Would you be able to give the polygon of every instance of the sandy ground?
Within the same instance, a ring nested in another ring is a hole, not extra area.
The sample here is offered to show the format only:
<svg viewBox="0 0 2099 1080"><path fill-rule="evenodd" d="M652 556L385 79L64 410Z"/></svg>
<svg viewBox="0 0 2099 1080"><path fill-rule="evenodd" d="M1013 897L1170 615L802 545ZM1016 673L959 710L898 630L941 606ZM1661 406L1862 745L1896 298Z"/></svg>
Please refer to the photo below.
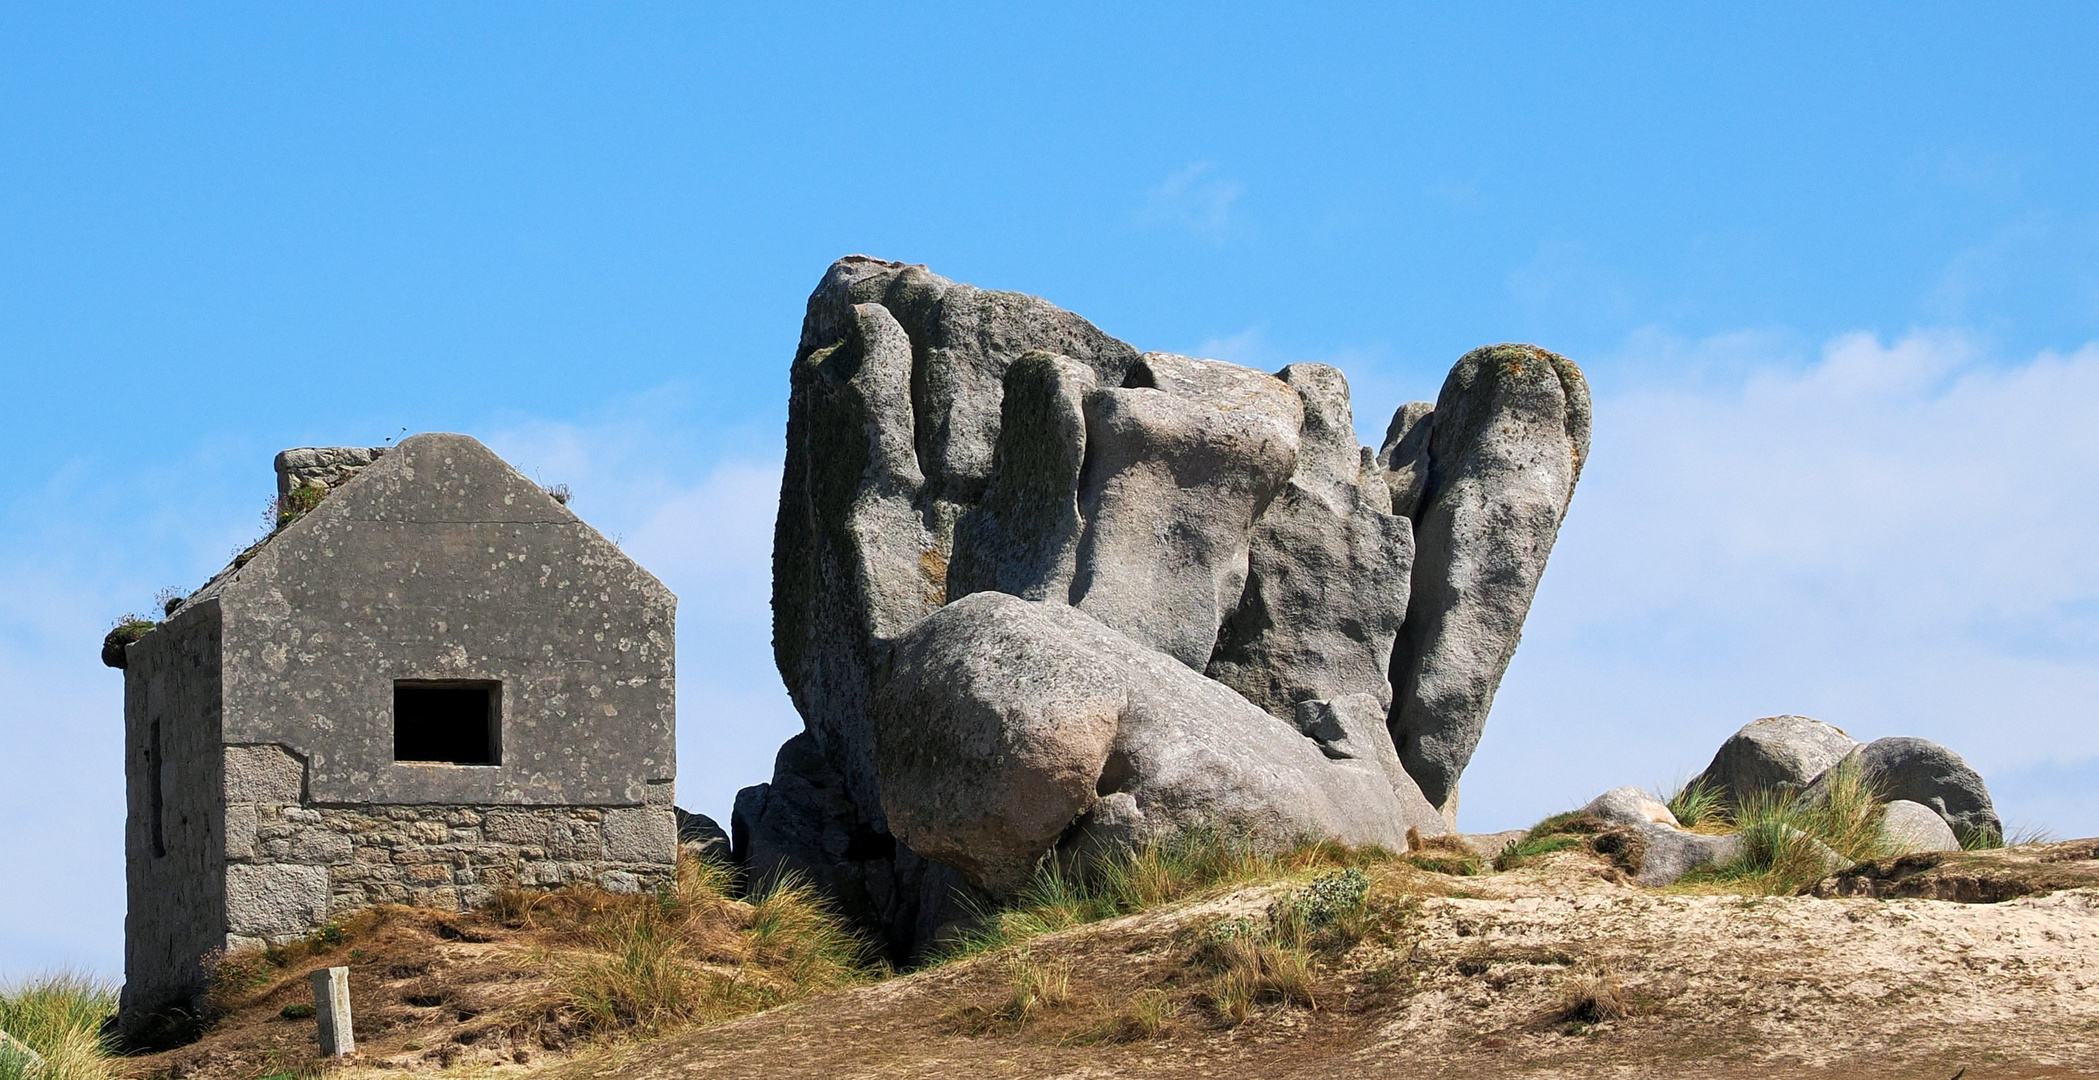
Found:
<svg viewBox="0 0 2099 1080"><path fill-rule="evenodd" d="M1446 890L1403 903L1397 931L1324 962L1316 1008L1273 1004L1235 1028L1190 1002L1158 1038L1099 1042L1090 1033L1144 987L1174 983L1177 930L1228 914L1261 910L1272 890L1254 890L1176 911L1141 915L1037 941L1031 955L1071 966L1072 1000L1026 1026L980 1034L957 1030L953 1011L970 1003L995 1004L1007 991L1011 961L998 956L805 1003L653 1044L604 1053L550 1067L560 1077L1126 1077L1453 1077L1844 1076L1966 1078L2099 1075L2099 889L2087 887L1987 904L1901 899L1677 895L1637 889L1593 858L1569 854L1508 875L1427 883L1403 875L1379 880L1377 897ZM1566 1004L1598 979L1616 980L1631 1014L1590 1024L1566 1019ZM2099 886L2099 862L2059 867Z"/></svg>
<svg viewBox="0 0 2099 1080"><path fill-rule="evenodd" d="M1039 938L1024 950L989 955L653 1041L599 1047L549 1046L487 1025L509 998L541 994L545 952L519 951L520 943L459 941L434 919L399 916L376 942L359 1000L378 1003L370 1056L340 1074L347 1080L426 1075L666 1080L670 1078L1203 1077L1279 1080L1318 1077L1916 1077L1934 1080L2099 1075L2099 841L1881 864L1823 883L1822 896L1772 898L1643 890L1602 859L1570 851L1508 873L1463 879L1392 865L1373 871L1373 928L1358 941L1314 953L1309 1001L1267 1002L1236 1025L1211 1006L1190 945L1223 918L1260 917L1285 885L1254 888ZM249 1080L296 1061L311 1027L275 1016L297 990L270 997L199 1045L137 1062L134 1074ZM1023 967L1068 976L1069 995L1017 1021L1002 1015ZM1125 1019L1141 1001L1164 1002L1158 1031L1133 1030ZM2010 897L1992 903L1920 898L1939 895ZM1625 1009L1595 1010L1598 988Z"/></svg>

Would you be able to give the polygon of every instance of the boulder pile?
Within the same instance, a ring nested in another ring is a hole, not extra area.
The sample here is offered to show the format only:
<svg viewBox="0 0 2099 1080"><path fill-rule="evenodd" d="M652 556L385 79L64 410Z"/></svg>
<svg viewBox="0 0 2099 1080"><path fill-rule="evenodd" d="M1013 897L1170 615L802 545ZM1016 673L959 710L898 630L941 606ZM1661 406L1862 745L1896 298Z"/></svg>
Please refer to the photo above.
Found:
<svg viewBox="0 0 2099 1080"><path fill-rule="evenodd" d="M1379 451L1357 445L1346 379L1326 364L1293 364L1277 372L1133 348L1039 298L957 284L916 266L851 256L834 264L810 298L791 378L786 464L774 545L774 653L806 729L780 749L773 781L740 792L732 821L734 851L758 877L791 869L810 878L907 956L975 902L1011 894L1040 861L1217 827L1274 848L1316 838L1403 848L1407 831L1441 835L1586 457L1590 422L1587 386L1572 362L1530 345L1492 345L1461 357L1435 401L1400 408Z"/></svg>
<svg viewBox="0 0 2099 1080"><path fill-rule="evenodd" d="M1802 715L1761 718L1741 728L1722 744L1709 766L1684 789L1709 795L1722 817L1737 817L1756 804L1789 801L1810 806L1830 797L1831 788L1846 771L1879 807L1878 835L1890 854L1959 850L1966 846L1993 846L2003 843L2003 829L1982 778L1950 749L1929 740L1901 737L1862 743L1833 725ZM1633 831L1645 842L1635 880L1646 886L1668 885L1702 865L1724 866L1745 854L1741 834L1706 835L1686 829L1669 806L1635 787L1607 791L1578 812ZM1822 847L1828 874L1847 869L1852 861Z"/></svg>

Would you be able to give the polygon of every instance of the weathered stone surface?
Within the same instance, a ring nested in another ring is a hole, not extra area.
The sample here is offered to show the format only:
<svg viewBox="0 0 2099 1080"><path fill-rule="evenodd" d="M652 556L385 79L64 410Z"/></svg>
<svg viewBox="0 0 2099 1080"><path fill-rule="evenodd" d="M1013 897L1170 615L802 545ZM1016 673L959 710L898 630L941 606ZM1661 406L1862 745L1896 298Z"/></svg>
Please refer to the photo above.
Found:
<svg viewBox="0 0 2099 1080"><path fill-rule="evenodd" d="M955 519L981 498L993 470L1005 370L1023 355L1041 349L1091 367L1101 384L1118 386L1137 351L1040 299L958 285L918 267L855 256L835 262L810 298L792 376L785 471L774 548L775 655L788 688L818 748L839 776L856 820L884 830L869 722L876 664L888 641L945 601Z"/></svg>
<svg viewBox="0 0 2099 1080"><path fill-rule="evenodd" d="M1642 839L1641 859L1634 881L1645 887L1659 887L1671 884L1690 871L1704 865L1722 865L1742 856L1743 842L1739 836L1711 836L1685 831L1667 806L1639 788L1623 787L1604 793L1580 811L1610 823L1634 829Z"/></svg>
<svg viewBox="0 0 2099 1080"><path fill-rule="evenodd" d="M37 1080L45 1074L47 1063L42 1055L4 1031L0 1031L0 1076L19 1077L23 1080Z"/></svg>
<svg viewBox="0 0 2099 1080"><path fill-rule="evenodd" d="M1224 625L1206 673L1275 715L1289 719L1300 702L1366 694L1389 707L1391 652L1407 606L1414 537L1409 522L1389 512L1390 494L1368 452L1356 444L1346 382L1339 371L1317 363L1286 366L1279 377L1300 395L1304 418L1295 472L1252 527L1247 581L1238 605Z"/></svg>
<svg viewBox="0 0 2099 1080"><path fill-rule="evenodd" d="M1738 806L1744 798L1760 793L1802 789L1860 744L1838 727L1803 716L1785 715L1760 719L1744 726L1722 744L1709 766L1696 780L1730 806Z"/></svg>
<svg viewBox="0 0 2099 1080"><path fill-rule="evenodd" d="M270 745L250 746L227 746L225 753L225 798L228 803L258 803L297 804L304 798L305 762L281 746Z"/></svg>
<svg viewBox="0 0 2099 1080"><path fill-rule="evenodd" d="M1426 800L1401 765L1384 723L1386 704L1370 694L1349 694L1330 700L1300 701L1291 720L1300 732L1314 741L1323 755L1332 760L1374 766L1386 779L1398 803L1402 822L1428 836L1443 835L1447 823Z"/></svg>
<svg viewBox="0 0 2099 1080"><path fill-rule="evenodd" d="M1692 870L1709 865L1724 865L1742 857L1744 842L1739 835L1712 836L1694 833L1658 824L1636 826L1646 843L1635 882L1646 887L1661 887L1673 883Z"/></svg>
<svg viewBox="0 0 2099 1080"><path fill-rule="evenodd" d="M1961 849L1960 842L1950 826L1930 807L1907 800L1895 800L1886 804L1881 827L1882 835L1890 850L1897 854L1940 851L1956 851Z"/></svg>
<svg viewBox="0 0 2099 1080"><path fill-rule="evenodd" d="M1416 546L1408 613L1393 659L1395 701L1390 726L1402 760L1431 802L1446 807L1480 737L1495 692L1518 643L1522 626L1587 454L1590 422L1589 392L1577 367L1560 356L1527 345L1498 345L1472 351L1461 359L1447 378L1430 420L1428 480L1413 524Z"/></svg>
<svg viewBox="0 0 2099 1080"><path fill-rule="evenodd" d="M1433 430L1434 402L1413 402L1401 406L1392 419L1377 459L1390 494L1393 513L1412 520L1418 516L1430 477L1429 438Z"/></svg>
<svg viewBox="0 0 2099 1080"><path fill-rule="evenodd" d="M981 503L958 518L948 577L949 600L989 589L1032 600L1068 601L1082 526L1077 499L1086 446L1085 400L1099 388L1095 370L1067 357L1036 350L1024 356L1008 369L993 473Z"/></svg>
<svg viewBox="0 0 2099 1080"><path fill-rule="evenodd" d="M695 856L726 864L734 862L734 857L730 834L708 815L686 812L681 808L675 808L677 840L681 848Z"/></svg>
<svg viewBox="0 0 2099 1080"><path fill-rule="evenodd" d="M1105 625L1203 672L1216 645L1220 626L1245 592L1251 525L1294 470L1303 418L1302 400L1287 385L1266 373L1219 362L1149 352L1131 369L1123 387L1101 391L1087 401L1087 461L1078 504L1086 523L1079 545L1072 595L1077 606Z"/></svg>
<svg viewBox="0 0 2099 1080"><path fill-rule="evenodd" d="M1668 806L1639 788L1633 787L1620 787L1604 793L1583 808L1582 812L1613 824L1630 825L1660 824L1672 828L1680 828L1680 824Z"/></svg>
<svg viewBox="0 0 2099 1080"><path fill-rule="evenodd" d="M957 869L926 859L860 819L846 797L843 781L806 731L787 740L777 754L773 781L740 790L734 802L731 831L735 854L751 882L762 885L788 874L798 875L829 897L845 917L884 934L892 962L905 963L917 958L949 928L966 920L988 898L968 884Z"/></svg>
<svg viewBox="0 0 2099 1080"><path fill-rule="evenodd" d="M1010 894L1062 837L1075 850L1169 838L1191 829L1215 829L1274 850L1314 836L1403 851L1407 826L1441 834L1442 822L1421 802L1412 821L1392 787L1394 776L1375 759L1329 758L1314 741L1217 684L1074 609L985 592L954 602L903 637L896 654L896 675L879 698L876 721L884 796L892 831L915 851L962 869L973 883L996 894ZM1346 745L1349 732L1328 741Z"/></svg>
<svg viewBox="0 0 2099 1080"><path fill-rule="evenodd" d="M2001 841L2002 827L1982 778L1958 755L1941 744L1918 738L1899 737L1879 739L1854 749L1844 759L1883 799L1911 801L1932 809L1958 835L1967 832ZM1803 798L1817 799L1828 786L1827 772L1807 788Z"/></svg>
<svg viewBox="0 0 2099 1080"><path fill-rule="evenodd" d="M284 450L275 457L274 465L277 476L277 493L281 500L295 489L307 487L329 490L341 485L388 452L389 447L305 447Z"/></svg>
<svg viewBox="0 0 2099 1080"><path fill-rule="evenodd" d="M259 865L237 864L226 868L226 933L260 937L300 933L326 920L330 895L328 870L320 867L272 863Z"/></svg>
<svg viewBox="0 0 2099 1080"><path fill-rule="evenodd" d="M1132 694L1126 671L1104 658L1094 637L1106 639L1108 631L1060 605L1052 615L1001 593L978 593L951 604L907 634L897 644L894 676L877 696L877 757L891 830L916 852L959 868L977 885L1010 895L1096 797L1095 789Z"/></svg>
<svg viewBox="0 0 2099 1080"><path fill-rule="evenodd" d="M667 864L675 862L679 834L673 810L643 807L605 810L602 826L606 857L618 862Z"/></svg>
<svg viewBox="0 0 2099 1080"><path fill-rule="evenodd" d="M282 746L306 762L306 797L324 804L640 805L648 785L675 776L672 690L675 596L597 532L474 439L458 434L422 434L405 439L256 551L248 561L219 575L176 613L215 602L222 611L225 663L243 674L226 689L222 720L226 743ZM392 722L395 679L487 681L502 685L501 763L469 770L395 763Z"/></svg>

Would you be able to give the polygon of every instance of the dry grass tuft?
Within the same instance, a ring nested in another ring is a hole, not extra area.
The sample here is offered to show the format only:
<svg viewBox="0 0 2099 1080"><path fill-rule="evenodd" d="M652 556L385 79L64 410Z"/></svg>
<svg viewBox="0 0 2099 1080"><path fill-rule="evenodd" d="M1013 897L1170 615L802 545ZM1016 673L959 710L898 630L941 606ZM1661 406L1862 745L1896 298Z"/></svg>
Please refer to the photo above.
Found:
<svg viewBox="0 0 2099 1080"><path fill-rule="evenodd" d="M1005 1008L1006 1015L1016 1024L1024 1025L1042 1012L1065 1004L1070 998L1071 969L1068 964L1037 962L1029 951L1023 950L1015 956L1010 968L1010 996Z"/></svg>
<svg viewBox="0 0 2099 1080"><path fill-rule="evenodd" d="M1313 989L1313 972L1310 954L1303 946L1289 944L1264 936L1234 936L1208 942L1196 960L1209 976L1202 995L1220 1018L1234 1026L1247 1022L1257 1005L1271 1003L1319 1008Z"/></svg>
<svg viewBox="0 0 2099 1080"><path fill-rule="evenodd" d="M1071 1001L1071 966L1067 963L1038 961L1029 949L1023 948L1013 952L1007 963L1007 995L996 1007L968 1005L950 1009L942 1017L948 1025L965 1034L976 1035L1022 1028Z"/></svg>
<svg viewBox="0 0 2099 1080"><path fill-rule="evenodd" d="M1270 903L1265 924L1246 918L1231 919L1211 925L1195 937L1188 961L1202 979L1200 995L1218 1017L1234 1027L1245 1022L1261 1004L1319 1006L1314 991L1314 951L1345 951L1363 937L1370 919L1369 878L1359 866L1323 875Z"/></svg>
<svg viewBox="0 0 2099 1080"><path fill-rule="evenodd" d="M1417 829L1410 828L1407 835L1409 848L1402 861L1428 872L1458 876L1477 876L1487 871L1488 865L1486 860L1460 837L1450 835L1422 838Z"/></svg>
<svg viewBox="0 0 2099 1080"><path fill-rule="evenodd" d="M1664 800L1680 825L1689 830L1717 828L1729 825L1726 802L1719 792L1699 779L1678 786L1675 792Z"/></svg>
<svg viewBox="0 0 2099 1080"><path fill-rule="evenodd" d="M1173 994L1163 989L1152 988L1137 991L1119 1012L1102 1023L1081 1032L1066 1041L1074 1046L1100 1043L1130 1043L1158 1039L1177 1028L1181 1004Z"/></svg>
<svg viewBox="0 0 2099 1080"><path fill-rule="evenodd" d="M216 965L209 1000L212 1018L264 1008L278 1018L290 985L316 964L349 964L359 976L395 986L421 976L424 983L388 991L410 1006L411 1023L428 1024L427 1009L454 1004L455 985L427 975L434 948L444 941L494 946L483 963L523 964L542 974L538 989L496 1005L455 1008L460 1024L473 1023L430 1051L436 1064L447 1065L467 1046L515 1045L524 1050L565 1048L575 1040L653 1034L725 1020L882 975L867 945L803 882L790 876L739 900L736 871L710 861L682 855L672 882L655 893L614 894L592 886L503 891L483 910L462 915L396 907L372 908L290 944L224 956ZM380 1027L401 1019L381 1011L361 1020Z"/></svg>
<svg viewBox="0 0 2099 1080"><path fill-rule="evenodd" d="M1549 1017L1571 1033L1579 1034L1598 1024L1623 1019L1632 1014L1634 1005L1616 975L1608 969L1594 972L1578 973L1570 978L1563 990L1560 1005Z"/></svg>
<svg viewBox="0 0 2099 1080"><path fill-rule="evenodd" d="M532 927L588 945L562 964L560 978L567 1000L586 1033L605 1034L631 1029L651 1033L739 1016L817 993L865 981L878 973L869 949L804 881L791 875L775 880L745 902L733 899L733 871L703 859L683 858L673 887L657 894L617 895L583 887L532 896L505 895L495 905L518 925Z"/></svg>

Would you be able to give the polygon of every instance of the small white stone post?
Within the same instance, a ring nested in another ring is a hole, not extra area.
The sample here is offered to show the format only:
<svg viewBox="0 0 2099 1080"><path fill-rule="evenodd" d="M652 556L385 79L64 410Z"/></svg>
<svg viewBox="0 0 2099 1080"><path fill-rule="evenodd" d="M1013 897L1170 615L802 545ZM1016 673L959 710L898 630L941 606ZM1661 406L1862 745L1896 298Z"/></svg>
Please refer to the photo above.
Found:
<svg viewBox="0 0 2099 1080"><path fill-rule="evenodd" d="M355 1053L355 1046L348 979L349 967L332 967L312 972L310 976L314 994L319 1030L320 1049L325 1058L344 1059Z"/></svg>

